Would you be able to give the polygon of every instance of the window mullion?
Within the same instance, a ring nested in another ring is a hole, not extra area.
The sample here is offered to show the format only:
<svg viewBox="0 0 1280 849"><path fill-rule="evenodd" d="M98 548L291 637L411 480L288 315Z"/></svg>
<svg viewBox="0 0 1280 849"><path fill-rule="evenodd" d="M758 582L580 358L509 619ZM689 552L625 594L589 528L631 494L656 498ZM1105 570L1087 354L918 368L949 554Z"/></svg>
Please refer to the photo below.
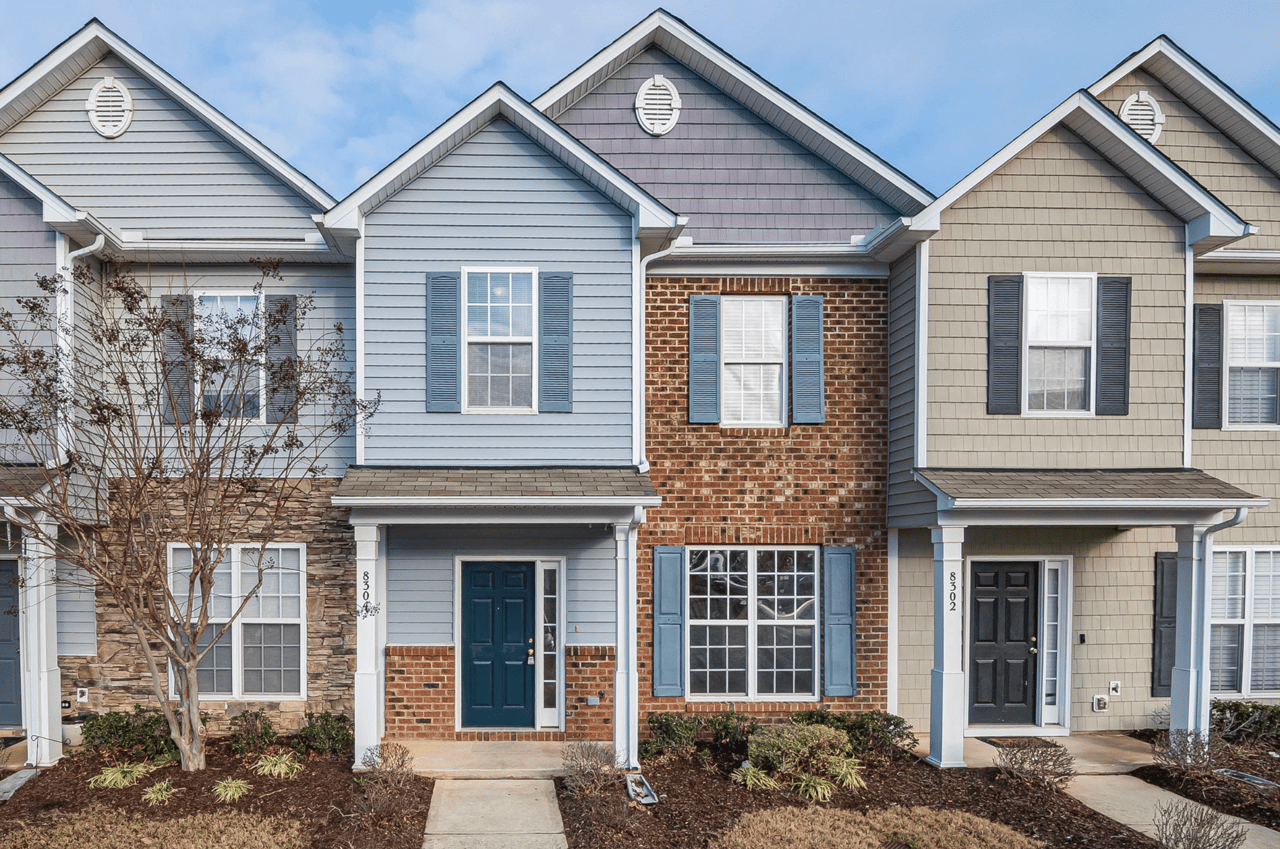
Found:
<svg viewBox="0 0 1280 849"><path fill-rule="evenodd" d="M747 635L746 646L746 692L749 699L756 700L758 695L756 660L757 656L757 587L756 570L757 548L747 548L748 566L747 574L748 586Z"/></svg>
<svg viewBox="0 0 1280 849"><path fill-rule="evenodd" d="M1252 691L1252 651L1255 589L1254 584L1256 577L1256 551L1251 549L1245 553L1245 590L1241 644L1241 652L1240 667L1241 671L1240 692L1246 695Z"/></svg>

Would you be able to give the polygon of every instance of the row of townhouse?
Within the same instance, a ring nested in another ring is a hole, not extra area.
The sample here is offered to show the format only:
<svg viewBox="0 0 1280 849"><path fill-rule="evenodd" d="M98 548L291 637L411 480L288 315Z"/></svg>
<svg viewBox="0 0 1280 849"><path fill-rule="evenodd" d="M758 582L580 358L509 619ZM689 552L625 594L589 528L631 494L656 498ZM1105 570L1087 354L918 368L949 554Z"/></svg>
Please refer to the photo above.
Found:
<svg viewBox="0 0 1280 849"><path fill-rule="evenodd" d="M1163 36L1069 99L937 198L667 12L657 10L532 102L497 83L339 203L96 20L0 91L0 278L8 296L55 269L109 255L134 260L163 292L179 280L194 298L252 297L253 256L282 256L286 275L262 296L314 293L323 316L357 328L350 355L359 393L383 398L372 427L335 447L328 476L297 501L280 562L300 576L275 616L242 622L212 664L203 706L214 721L264 705L287 727L309 709L352 713L359 750L385 739L609 739L632 765L647 713L736 710L773 718L801 708L890 709L931 734L933 761L960 766L966 734L1056 734L1147 725L1151 710L1169 704L1175 725L1204 729L1209 695L1280 696L1280 514L1270 506L1280 462L1280 129ZM1 582L0 723L28 731L38 763L59 757L60 703L98 711L150 701L149 681L120 617L92 587L66 574L57 584ZM0 566L14 577L28 551L13 537ZM280 645L269 663L261 647L265 626Z"/></svg>

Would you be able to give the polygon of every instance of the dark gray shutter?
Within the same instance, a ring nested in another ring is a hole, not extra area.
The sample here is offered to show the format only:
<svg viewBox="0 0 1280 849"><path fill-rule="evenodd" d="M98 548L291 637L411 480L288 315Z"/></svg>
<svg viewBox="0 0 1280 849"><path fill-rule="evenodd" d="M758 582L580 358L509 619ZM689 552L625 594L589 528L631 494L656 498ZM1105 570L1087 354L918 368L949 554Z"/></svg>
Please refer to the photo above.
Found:
<svg viewBox="0 0 1280 849"><path fill-rule="evenodd" d="M194 301L192 295L182 294L163 295L161 302L164 321L162 340L163 372L164 383L159 387L161 395L160 401L165 423L170 424L187 424L191 419L194 389L193 363L188 355L187 344L191 339L194 327Z"/></svg>
<svg viewBox="0 0 1280 849"><path fill-rule="evenodd" d="M720 330L719 326L720 296L690 296L689 422L694 423L718 423L720 419Z"/></svg>
<svg viewBox="0 0 1280 849"><path fill-rule="evenodd" d="M455 272L428 273L426 282L427 370L427 412L461 412L461 273Z"/></svg>
<svg viewBox="0 0 1280 849"><path fill-rule="evenodd" d="M267 334L267 402L266 415L268 423L292 422L297 420L298 363L297 358L296 295L266 295L265 300L265 312L264 329Z"/></svg>
<svg viewBox="0 0 1280 849"><path fill-rule="evenodd" d="M653 696L684 696L684 616L685 548L657 546L654 550L654 605Z"/></svg>
<svg viewBox="0 0 1280 849"><path fill-rule="evenodd" d="M1021 275L993 275L988 278L988 378L987 413L994 415L1016 415L1021 413L1020 360L1021 348L1022 287L1023 279Z"/></svg>
<svg viewBox="0 0 1280 849"><path fill-rule="evenodd" d="M791 301L791 357L792 421L796 423L821 423L825 421L823 343L823 296L792 296Z"/></svg>
<svg viewBox="0 0 1280 849"><path fill-rule="evenodd" d="M1194 328L1193 357L1192 428L1220 428L1222 424L1221 391L1222 373L1222 309L1220 305L1194 304Z"/></svg>
<svg viewBox="0 0 1280 849"><path fill-rule="evenodd" d="M572 310L573 275L569 272L547 272L539 275L539 412L571 412L573 391Z"/></svg>
<svg viewBox="0 0 1280 849"><path fill-rule="evenodd" d="M1097 415L1129 415L1129 375L1131 308L1131 277L1099 277L1098 282Z"/></svg>
<svg viewBox="0 0 1280 849"><path fill-rule="evenodd" d="M1157 552L1155 556L1154 628L1153 635L1151 696L1155 698L1170 697L1176 646L1177 582L1177 552Z"/></svg>
<svg viewBox="0 0 1280 849"><path fill-rule="evenodd" d="M856 623L855 550L851 547L823 547L823 608L822 612L823 658L823 693L827 696L855 696L857 691L856 674Z"/></svg>

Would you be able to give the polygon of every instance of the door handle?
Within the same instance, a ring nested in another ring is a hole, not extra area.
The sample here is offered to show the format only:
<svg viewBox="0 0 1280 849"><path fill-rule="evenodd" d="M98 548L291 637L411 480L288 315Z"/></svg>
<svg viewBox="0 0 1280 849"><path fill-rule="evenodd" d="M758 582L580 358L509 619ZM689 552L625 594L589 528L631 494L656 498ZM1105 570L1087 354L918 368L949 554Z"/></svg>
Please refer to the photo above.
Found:
<svg viewBox="0 0 1280 849"><path fill-rule="evenodd" d="M1037 648L1033 647L1029 648L1029 653L1033 655L1038 654L1038 652Z"/></svg>
<svg viewBox="0 0 1280 849"><path fill-rule="evenodd" d="M530 648L527 652L528 656L532 657L535 654L534 649Z"/></svg>

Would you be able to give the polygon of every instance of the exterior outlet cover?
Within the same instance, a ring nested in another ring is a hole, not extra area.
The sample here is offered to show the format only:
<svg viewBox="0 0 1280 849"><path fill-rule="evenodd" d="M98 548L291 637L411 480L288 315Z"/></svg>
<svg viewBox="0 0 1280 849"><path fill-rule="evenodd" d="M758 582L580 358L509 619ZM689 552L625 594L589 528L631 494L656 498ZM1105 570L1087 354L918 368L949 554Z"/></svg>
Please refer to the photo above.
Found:
<svg viewBox="0 0 1280 849"><path fill-rule="evenodd" d="M587 702L588 706L598 706L600 702L600 698L593 696L587 698Z"/></svg>
<svg viewBox="0 0 1280 849"><path fill-rule="evenodd" d="M1109 682L1108 696L1118 697L1121 693L1121 682L1117 681Z"/></svg>
<svg viewBox="0 0 1280 849"><path fill-rule="evenodd" d="M89 692L88 688L78 688L76 692L76 701L80 703L84 703L89 701Z"/></svg>
<svg viewBox="0 0 1280 849"><path fill-rule="evenodd" d="M1104 695L1095 695L1093 698L1093 712L1106 712L1108 709L1109 698Z"/></svg>

